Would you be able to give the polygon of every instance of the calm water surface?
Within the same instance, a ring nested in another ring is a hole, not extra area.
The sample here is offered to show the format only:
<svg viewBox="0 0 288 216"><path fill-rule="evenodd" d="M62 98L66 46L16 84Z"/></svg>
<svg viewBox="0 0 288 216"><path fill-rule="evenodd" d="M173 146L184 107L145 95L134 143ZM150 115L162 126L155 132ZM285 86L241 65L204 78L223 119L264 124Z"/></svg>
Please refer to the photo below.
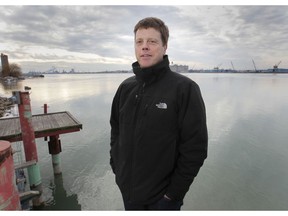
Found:
<svg viewBox="0 0 288 216"><path fill-rule="evenodd" d="M186 196L184 202L183 210L288 210L288 157L287 134L288 118L288 74L185 74L199 84L206 105L209 136L209 148L208 157ZM23 90L25 85L31 87L31 101L33 114L43 113L43 104L48 103L48 112L69 111L83 124L83 131L59 136L62 143L61 162L62 176L54 177L52 167L51 157L48 152L48 144L42 139L36 139L44 193L43 198L46 204L45 210L77 209L88 210L123 210L122 198L109 165L109 153L110 127L109 122L111 102L118 85L126 78L133 74L94 74L92 75L47 75L41 79L27 79L21 82L17 88ZM11 89L5 89L0 84L0 95L11 96Z"/></svg>

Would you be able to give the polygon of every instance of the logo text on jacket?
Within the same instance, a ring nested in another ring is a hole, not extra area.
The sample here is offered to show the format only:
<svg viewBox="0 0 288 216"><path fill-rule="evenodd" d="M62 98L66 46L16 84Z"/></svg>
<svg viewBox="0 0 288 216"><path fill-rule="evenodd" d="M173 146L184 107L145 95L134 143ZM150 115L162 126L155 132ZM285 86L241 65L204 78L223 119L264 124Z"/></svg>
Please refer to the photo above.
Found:
<svg viewBox="0 0 288 216"><path fill-rule="evenodd" d="M158 102L160 103L156 104L157 108L162 109L167 109L167 104L166 103Z"/></svg>

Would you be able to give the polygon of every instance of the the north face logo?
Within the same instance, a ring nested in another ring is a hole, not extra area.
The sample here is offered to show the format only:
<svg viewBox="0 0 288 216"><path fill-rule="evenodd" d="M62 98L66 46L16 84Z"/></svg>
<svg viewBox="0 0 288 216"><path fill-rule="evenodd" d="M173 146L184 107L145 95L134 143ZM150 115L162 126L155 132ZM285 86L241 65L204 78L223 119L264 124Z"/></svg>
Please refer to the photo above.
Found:
<svg viewBox="0 0 288 216"><path fill-rule="evenodd" d="M167 109L167 104L165 103L159 102L161 103L156 104L157 108L162 109Z"/></svg>

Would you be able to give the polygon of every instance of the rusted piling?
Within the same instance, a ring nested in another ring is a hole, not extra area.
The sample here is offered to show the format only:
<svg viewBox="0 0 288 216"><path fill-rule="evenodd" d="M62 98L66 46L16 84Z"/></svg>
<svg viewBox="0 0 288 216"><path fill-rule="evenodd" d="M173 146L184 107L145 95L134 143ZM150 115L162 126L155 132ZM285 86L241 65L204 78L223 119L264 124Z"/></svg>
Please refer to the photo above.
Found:
<svg viewBox="0 0 288 216"><path fill-rule="evenodd" d="M0 194L0 210L21 210L20 200L18 190L16 186L14 167L14 163L12 154L12 150L10 142L6 141L0 140L0 189L1 187Z"/></svg>
<svg viewBox="0 0 288 216"><path fill-rule="evenodd" d="M37 149L35 139L34 129L32 123L32 116L30 100L29 91L23 92L13 92L17 102L18 106L20 123L21 127L22 137L24 147L26 162L32 161L36 161L36 163L32 165L27 168L30 187L31 190L39 191L41 195L32 199L33 207L38 207L43 205L42 196L41 197L42 189L42 185L39 165L38 164L38 160Z"/></svg>

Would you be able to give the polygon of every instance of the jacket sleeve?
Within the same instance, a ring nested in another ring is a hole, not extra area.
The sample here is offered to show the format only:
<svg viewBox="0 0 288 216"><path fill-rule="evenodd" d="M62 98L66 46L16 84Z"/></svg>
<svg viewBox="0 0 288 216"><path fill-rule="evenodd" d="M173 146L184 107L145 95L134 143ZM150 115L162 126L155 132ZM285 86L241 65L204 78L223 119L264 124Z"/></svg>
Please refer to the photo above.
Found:
<svg viewBox="0 0 288 216"><path fill-rule="evenodd" d="M178 155L176 167L172 175L171 180L166 193L170 198L177 200L183 200L185 195L204 162L207 157L208 135L206 121L206 116L205 105L198 85L193 81L188 85L183 85L179 94L178 95L178 116L179 138L180 142L178 144Z"/></svg>
<svg viewBox="0 0 288 216"><path fill-rule="evenodd" d="M112 170L115 174L115 165L113 159L113 151L115 147L115 143L117 143L119 138L119 106L120 86L117 91L113 99L111 108L110 123L111 128L110 143L110 165L112 169Z"/></svg>

